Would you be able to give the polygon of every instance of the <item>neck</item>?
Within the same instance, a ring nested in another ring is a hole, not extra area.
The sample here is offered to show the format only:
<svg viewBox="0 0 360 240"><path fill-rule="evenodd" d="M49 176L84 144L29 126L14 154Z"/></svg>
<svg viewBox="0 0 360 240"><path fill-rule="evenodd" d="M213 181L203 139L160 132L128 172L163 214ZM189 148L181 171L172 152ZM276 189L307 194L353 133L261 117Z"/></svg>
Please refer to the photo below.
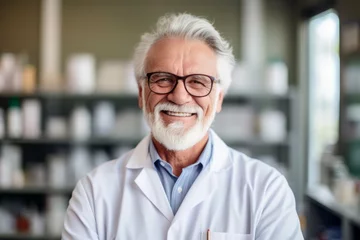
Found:
<svg viewBox="0 0 360 240"><path fill-rule="evenodd" d="M160 157L165 161L166 161L172 166L173 170L173 174L177 176L180 176L182 169L196 162L199 158L207 143L209 137L209 133L207 133L200 141L193 146L185 150L177 151L169 150L155 139L156 138L152 137L152 140L157 151Z"/></svg>

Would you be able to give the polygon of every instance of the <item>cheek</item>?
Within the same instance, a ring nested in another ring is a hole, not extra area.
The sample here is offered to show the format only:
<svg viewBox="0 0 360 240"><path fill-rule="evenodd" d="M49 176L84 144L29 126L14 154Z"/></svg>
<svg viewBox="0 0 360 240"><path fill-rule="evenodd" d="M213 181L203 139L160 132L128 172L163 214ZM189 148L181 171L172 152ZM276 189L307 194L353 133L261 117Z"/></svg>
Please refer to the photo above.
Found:
<svg viewBox="0 0 360 240"><path fill-rule="evenodd" d="M144 98L145 100L145 106L148 112L153 112L156 106L164 97L163 95L154 94L154 93L147 89L146 89Z"/></svg>
<svg viewBox="0 0 360 240"><path fill-rule="evenodd" d="M210 96L205 100L200 102L199 100L198 105L202 108L204 112L204 116L209 116L213 113L214 109L215 108L216 108L215 104L216 96L214 95L215 96Z"/></svg>
<svg viewBox="0 0 360 240"><path fill-rule="evenodd" d="M204 117L208 116L209 115L210 115L212 107L211 100L209 97L206 97L206 100L205 98L201 99L198 99L196 102L196 103L203 111Z"/></svg>

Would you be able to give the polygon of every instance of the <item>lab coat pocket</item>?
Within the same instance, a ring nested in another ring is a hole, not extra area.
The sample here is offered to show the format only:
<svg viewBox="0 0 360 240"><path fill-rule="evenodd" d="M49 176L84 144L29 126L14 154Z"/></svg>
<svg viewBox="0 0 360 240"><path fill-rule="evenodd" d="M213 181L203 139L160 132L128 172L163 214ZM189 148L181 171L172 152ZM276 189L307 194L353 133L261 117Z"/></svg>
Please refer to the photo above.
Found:
<svg viewBox="0 0 360 240"><path fill-rule="evenodd" d="M210 234L209 238L207 238L207 233L202 234L202 240L210 239L211 240L251 240L253 239L251 234L240 234L221 232L212 232L208 233Z"/></svg>

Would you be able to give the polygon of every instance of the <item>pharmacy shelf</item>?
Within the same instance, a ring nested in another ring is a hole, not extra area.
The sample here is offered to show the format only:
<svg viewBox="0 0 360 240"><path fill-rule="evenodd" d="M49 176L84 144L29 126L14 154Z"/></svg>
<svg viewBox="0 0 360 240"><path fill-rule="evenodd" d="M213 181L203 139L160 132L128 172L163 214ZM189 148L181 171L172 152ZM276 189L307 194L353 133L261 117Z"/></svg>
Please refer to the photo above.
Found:
<svg viewBox="0 0 360 240"><path fill-rule="evenodd" d="M322 225L324 226L333 224L337 221L341 228L343 240L352 240L359 239L358 233L360 230L360 208L355 206L350 206L339 203L335 198L327 186L316 186L308 190L306 194L308 206L308 223L309 221L308 227L309 239L314 236L315 231L316 233L316 228L318 228Z"/></svg>
<svg viewBox="0 0 360 240"><path fill-rule="evenodd" d="M0 195L27 195L31 194L35 195L50 194L58 195L63 194L71 194L74 188L63 188L43 187L24 187L22 188L0 188Z"/></svg>
<svg viewBox="0 0 360 240"><path fill-rule="evenodd" d="M21 98L19 99L28 98L42 98L47 100L56 99L82 99L86 100L99 99L106 99L127 100L132 100L137 99L137 95L133 94L122 93L116 94L104 94L100 93L86 94L74 94L70 93L52 92L40 92L36 93L0 93L0 98Z"/></svg>
<svg viewBox="0 0 360 240"><path fill-rule="evenodd" d="M85 100L113 100L132 101L137 103L137 94L122 93L114 94L113 93L107 94L103 93L83 94L61 93L57 92L51 93L42 93L40 92L38 93L29 94L25 93L0 93L0 99L15 98L25 99L26 98L39 98L47 100L65 99L74 100L72 99ZM294 98L296 92L292 90L287 93L288 94L278 95L266 93L262 93L244 94L246 93L236 94L230 93L226 95L224 101L227 102L227 101L231 102L239 100L245 100L249 99L258 100L286 100Z"/></svg>
<svg viewBox="0 0 360 240"><path fill-rule="evenodd" d="M44 138L40 138L38 139L2 139L1 138L0 143L10 144L27 145L100 145L104 146L113 145L131 145L133 146L137 144L141 139L141 138L132 139L130 138L123 139L101 138L92 138L88 140L82 140L84 141L69 139L58 139Z"/></svg>
<svg viewBox="0 0 360 240"><path fill-rule="evenodd" d="M89 145L106 146L110 146L114 145L115 146L119 145L132 146L136 146L141 140L141 138L132 138L134 139L128 138L117 139L107 138L92 138L88 140L82 141L77 141L70 139L55 139L42 138L38 139L1 139L0 144L6 144L29 145ZM287 140L276 142L265 141L261 139L231 139L225 140L227 139L223 140L230 146L242 146L242 145L258 147L287 147L291 143Z"/></svg>
<svg viewBox="0 0 360 240"><path fill-rule="evenodd" d="M0 234L0 239L3 240L59 240L62 238L59 236L55 237L57 236L45 235L40 235L22 234Z"/></svg>
<svg viewBox="0 0 360 240"><path fill-rule="evenodd" d="M354 206L348 206L337 202L331 193L329 193L330 190L326 187L322 186L318 186L320 187L313 188L307 191L307 196L313 200L320 204L335 214L336 214L340 217L342 217L348 219L354 223L359 227L360 227L360 208L358 208Z"/></svg>

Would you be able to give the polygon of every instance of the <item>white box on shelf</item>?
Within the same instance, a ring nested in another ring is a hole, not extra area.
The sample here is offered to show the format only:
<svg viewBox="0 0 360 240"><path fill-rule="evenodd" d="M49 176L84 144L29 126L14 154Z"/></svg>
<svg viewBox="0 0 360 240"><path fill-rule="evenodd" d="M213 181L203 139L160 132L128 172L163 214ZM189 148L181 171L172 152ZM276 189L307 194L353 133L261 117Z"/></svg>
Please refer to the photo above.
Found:
<svg viewBox="0 0 360 240"><path fill-rule="evenodd" d="M95 89L96 84L95 67L95 57L90 54L73 54L69 59L67 63L67 73L68 89L70 93L87 94L92 93Z"/></svg>
<svg viewBox="0 0 360 240"><path fill-rule="evenodd" d="M261 139L267 142L281 142L285 140L286 138L286 118L284 113L278 110L274 110L268 109L261 112L261 113L259 117L259 128L260 132L259 133Z"/></svg>
<svg viewBox="0 0 360 240"><path fill-rule="evenodd" d="M124 61L116 60L110 60L100 63L100 64L98 72L98 75L96 91L100 93L119 93L123 90L125 82L124 75Z"/></svg>
<svg viewBox="0 0 360 240"><path fill-rule="evenodd" d="M222 137L227 140L254 140L254 111L252 107L247 105L243 106L232 105L228 105L223 107L222 111L216 116L215 120L212 125L214 130Z"/></svg>
<svg viewBox="0 0 360 240"><path fill-rule="evenodd" d="M266 80L264 85L265 87L265 92L276 95L284 95L288 93L289 86L288 85L288 69L285 63L281 61L276 61L268 64L266 72Z"/></svg>
<svg viewBox="0 0 360 240"><path fill-rule="evenodd" d="M39 138L41 135L41 105L39 101L33 99L29 99L24 101L22 105L23 115L23 137L26 138L33 138L31 139Z"/></svg>

